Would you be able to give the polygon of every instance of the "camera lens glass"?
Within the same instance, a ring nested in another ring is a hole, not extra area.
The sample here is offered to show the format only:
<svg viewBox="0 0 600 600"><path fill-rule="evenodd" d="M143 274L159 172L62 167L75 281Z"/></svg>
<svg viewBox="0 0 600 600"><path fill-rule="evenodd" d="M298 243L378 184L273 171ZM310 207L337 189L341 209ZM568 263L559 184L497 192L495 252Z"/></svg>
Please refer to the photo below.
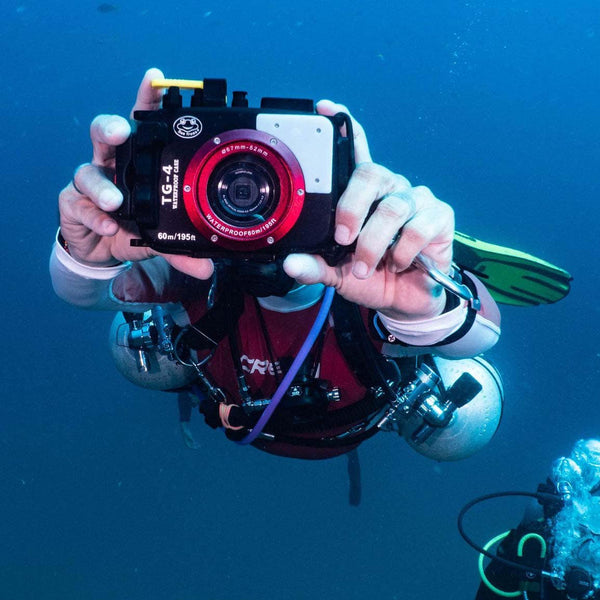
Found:
<svg viewBox="0 0 600 600"><path fill-rule="evenodd" d="M239 227L250 227L264 222L273 212L277 205L280 194L280 188L276 174L268 163L251 154L236 154L235 156L225 160L220 163L209 178L207 191L209 204L215 215L230 224Z"/></svg>

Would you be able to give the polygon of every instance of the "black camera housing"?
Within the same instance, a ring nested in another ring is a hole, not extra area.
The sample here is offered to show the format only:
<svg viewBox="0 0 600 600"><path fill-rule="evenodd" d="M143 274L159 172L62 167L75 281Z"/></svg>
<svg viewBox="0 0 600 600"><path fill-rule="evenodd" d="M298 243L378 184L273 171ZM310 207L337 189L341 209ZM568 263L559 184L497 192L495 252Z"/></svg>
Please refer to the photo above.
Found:
<svg viewBox="0 0 600 600"><path fill-rule="evenodd" d="M234 92L231 107L226 104L226 80L205 78L203 89L195 89L188 107L184 107L179 87L168 87L159 110L134 112L133 135L116 150L116 185L123 192L124 202L115 215L121 222L136 224L140 239L132 239L132 245L147 246L161 252L183 254L198 257L272 260L296 252L320 254L332 265L346 253L334 240L335 208L354 168L354 153L351 120L343 113L330 117L316 114L313 100L274 98L263 98L260 108L249 108L245 92Z"/></svg>

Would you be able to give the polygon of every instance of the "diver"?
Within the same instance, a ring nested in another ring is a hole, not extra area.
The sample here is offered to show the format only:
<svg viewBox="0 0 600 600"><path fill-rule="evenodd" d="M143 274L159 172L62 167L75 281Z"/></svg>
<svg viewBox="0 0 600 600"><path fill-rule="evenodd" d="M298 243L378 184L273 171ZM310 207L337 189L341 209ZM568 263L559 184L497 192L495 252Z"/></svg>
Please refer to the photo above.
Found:
<svg viewBox="0 0 600 600"><path fill-rule="evenodd" d="M480 551L479 564L482 580L476 598L480 600L519 597L550 600L596 600L600 598L600 439L580 439L574 446L569 456L557 458L552 465L551 474L545 482L540 484L536 493L508 492L488 495L474 500L463 509L459 518L459 527L467 542ZM466 534L463 525L464 516L474 505L491 498L511 495L535 497L518 526L497 536L482 548L478 548ZM492 558L487 568L483 569L484 555ZM488 551L498 543L495 556Z"/></svg>
<svg viewBox="0 0 600 600"><path fill-rule="evenodd" d="M356 166L335 210L335 242L353 249L334 267L318 255L292 254L273 262L224 261L158 252L150 247L130 244L137 232L113 217L124 197L114 183L116 147L127 141L132 130L126 118L101 114L91 124L92 161L77 168L73 179L59 195L60 227L49 264L54 288L59 297L82 308L117 312L109 338L118 369L135 384L177 394L183 436L189 447L197 447L188 424L194 409L200 412L209 426L223 430L229 439L278 455L308 459L326 458L348 453L380 430L396 431L416 450L437 460L455 460L472 454L493 437L502 413L502 386L496 370L478 355L495 345L500 333L500 314L495 301L476 275L488 280L487 267L507 261L515 271L534 258L454 233L454 211L424 186L412 186L407 179L372 161L364 130L351 116ZM524 305L556 300L568 291L568 273L547 267L552 286L533 278L516 292L496 277L497 292L507 291L502 300ZM163 90L152 83L164 77L158 69L148 70L140 86L134 111L159 109ZM349 114L345 107L327 100L317 103L317 113L324 115ZM464 269L453 263L453 248L460 248Z"/></svg>

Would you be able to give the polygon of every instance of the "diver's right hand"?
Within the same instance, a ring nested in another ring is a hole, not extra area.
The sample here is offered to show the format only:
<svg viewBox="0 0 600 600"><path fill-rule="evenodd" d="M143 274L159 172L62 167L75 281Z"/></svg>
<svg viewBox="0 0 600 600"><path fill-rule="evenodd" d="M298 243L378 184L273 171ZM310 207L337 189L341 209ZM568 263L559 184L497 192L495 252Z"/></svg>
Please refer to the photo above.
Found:
<svg viewBox="0 0 600 600"><path fill-rule="evenodd" d="M176 269L200 279L210 278L214 264L208 259L199 259L178 255L161 254L150 248L130 246L130 241L136 234L122 227L109 213L119 208L124 198L112 181L115 165L115 147L126 141L132 131L127 120L116 115L99 115L93 121L91 127L91 139L93 147L92 162L81 165L76 171L73 180L59 194L59 206L61 233L67 243L68 251L74 259L83 264L97 267L110 266L126 261L140 261L158 255L162 256ZM138 91L137 100L133 110L159 108L161 91L150 86L151 79L163 77L159 69L150 69L146 73Z"/></svg>

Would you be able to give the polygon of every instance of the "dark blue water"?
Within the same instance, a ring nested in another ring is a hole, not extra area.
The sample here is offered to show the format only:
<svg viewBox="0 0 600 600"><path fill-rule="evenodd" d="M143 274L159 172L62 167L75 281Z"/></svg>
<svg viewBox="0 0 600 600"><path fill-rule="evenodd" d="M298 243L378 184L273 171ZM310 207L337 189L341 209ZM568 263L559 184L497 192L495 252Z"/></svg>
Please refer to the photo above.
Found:
<svg viewBox="0 0 600 600"><path fill-rule="evenodd" d="M223 600L364 598L465 600L477 587L476 556L458 537L454 518L462 505L476 495L502 489L533 489L555 457L567 452L578 437L599 436L599 264L600 4L594 0L536 2L531 0L416 1L372 3L234 2L119 3L114 11L98 11L99 2L4 2L0 8L3 125L0 140L2 192L3 321L0 406L0 600ZM460 463L436 465L411 451L402 441L382 434L362 447L363 501L359 508L348 507L345 460L313 463L282 460L229 444L220 434L196 424L201 451L188 451L180 441L175 403L166 395L143 392L124 382L112 367L105 344L110 315L82 312L54 298L47 275L47 260L56 226L56 197L77 164L90 159L88 124L99 111L127 114L143 71L156 65L173 77L227 77L232 88L247 89L254 104L262 95L326 97L345 102L366 127L375 159L432 190L456 208L458 229L534 253L570 269L575 277L572 294L560 304L532 309L505 308L502 343L489 355L502 370L508 395L500 433L479 455ZM520 505L494 506L473 521L474 533L487 540L519 519Z"/></svg>

